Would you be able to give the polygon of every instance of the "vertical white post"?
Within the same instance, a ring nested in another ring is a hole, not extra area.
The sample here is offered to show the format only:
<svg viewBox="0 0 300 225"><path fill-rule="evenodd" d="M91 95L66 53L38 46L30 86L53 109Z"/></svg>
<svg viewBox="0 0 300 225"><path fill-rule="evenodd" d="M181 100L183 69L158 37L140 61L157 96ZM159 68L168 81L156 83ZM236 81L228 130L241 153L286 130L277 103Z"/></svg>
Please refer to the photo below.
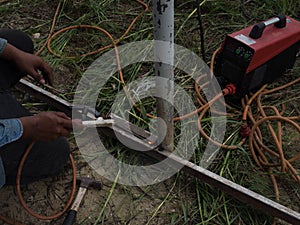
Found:
<svg viewBox="0 0 300 225"><path fill-rule="evenodd" d="M173 67L174 57L174 0L153 0L153 9L154 31L155 46L154 45L155 67L155 74L157 78L156 86L158 96L163 96L164 99L160 98L157 98L157 116L163 120L158 120L158 133L159 140L162 140L161 146L162 150L173 151L174 133L173 114L174 110L173 106L174 90L174 71ZM164 121L164 124L159 122L160 121Z"/></svg>

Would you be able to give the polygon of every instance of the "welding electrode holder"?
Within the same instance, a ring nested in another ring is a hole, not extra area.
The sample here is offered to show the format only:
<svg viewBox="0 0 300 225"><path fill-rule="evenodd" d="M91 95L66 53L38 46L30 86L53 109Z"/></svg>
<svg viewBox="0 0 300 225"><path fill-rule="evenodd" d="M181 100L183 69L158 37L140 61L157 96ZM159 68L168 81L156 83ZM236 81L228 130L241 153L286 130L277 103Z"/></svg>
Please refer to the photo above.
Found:
<svg viewBox="0 0 300 225"><path fill-rule="evenodd" d="M85 128L105 127L111 127L116 122L112 119L105 119L101 117L100 118L100 113L95 109L91 108L93 107L85 106L73 106L73 111L74 109L76 110L81 114L82 124Z"/></svg>
<svg viewBox="0 0 300 225"><path fill-rule="evenodd" d="M274 24L274 26L278 28L282 28L286 26L286 16L284 15L279 15L275 17L263 22L257 23L259 24L254 25L249 35L252 38L257 39L261 37L265 28L270 25Z"/></svg>

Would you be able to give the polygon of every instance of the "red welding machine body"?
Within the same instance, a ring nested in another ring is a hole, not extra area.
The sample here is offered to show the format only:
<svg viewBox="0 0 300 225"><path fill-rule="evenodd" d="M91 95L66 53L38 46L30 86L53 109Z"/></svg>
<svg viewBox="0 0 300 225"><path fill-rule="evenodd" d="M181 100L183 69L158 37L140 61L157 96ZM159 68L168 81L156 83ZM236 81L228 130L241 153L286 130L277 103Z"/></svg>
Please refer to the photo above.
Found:
<svg viewBox="0 0 300 225"><path fill-rule="evenodd" d="M240 98L249 93L255 91L265 84L273 81L284 73L287 69L291 69L293 66L300 49L300 22L288 17L281 15L234 33L227 35L223 44L216 56L214 68L214 74L220 82L220 85L223 86L229 83L236 85L237 91L235 96Z"/></svg>

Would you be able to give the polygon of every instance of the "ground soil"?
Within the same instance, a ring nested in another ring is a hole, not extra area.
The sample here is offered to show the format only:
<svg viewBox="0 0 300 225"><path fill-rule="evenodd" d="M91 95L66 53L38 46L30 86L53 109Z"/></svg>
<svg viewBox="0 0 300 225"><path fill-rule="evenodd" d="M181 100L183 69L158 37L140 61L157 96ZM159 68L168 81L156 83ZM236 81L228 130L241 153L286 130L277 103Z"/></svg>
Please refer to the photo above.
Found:
<svg viewBox="0 0 300 225"><path fill-rule="evenodd" d="M168 183L172 183L173 178L163 183L156 185L155 191L146 191L142 188L134 187L127 187L125 191L120 185L116 187L105 211L106 219L103 224L146 224L150 217L168 191ZM72 175L68 166L65 171L59 176L54 178L50 178L24 186L21 189L25 200L32 211L41 215L50 216L61 211L70 195ZM94 224L105 202L112 185L112 182L101 177L84 162L78 164L79 161L77 157L77 176L88 176L103 183L103 190L89 189L86 194L77 214L77 219L75 224ZM21 205L16 193L16 188L12 186L8 186L0 189L0 202L1 214L27 225L47 225L51 224L55 225L62 224L65 215L57 219L51 220L40 220L29 214ZM170 201L160 212L158 216L153 219L150 224L168 224L169 218L165 216L178 210L178 203ZM141 195L147 195L139 200L138 199ZM0 224L6 224L1 221ZM103 220L98 223L102 224Z"/></svg>

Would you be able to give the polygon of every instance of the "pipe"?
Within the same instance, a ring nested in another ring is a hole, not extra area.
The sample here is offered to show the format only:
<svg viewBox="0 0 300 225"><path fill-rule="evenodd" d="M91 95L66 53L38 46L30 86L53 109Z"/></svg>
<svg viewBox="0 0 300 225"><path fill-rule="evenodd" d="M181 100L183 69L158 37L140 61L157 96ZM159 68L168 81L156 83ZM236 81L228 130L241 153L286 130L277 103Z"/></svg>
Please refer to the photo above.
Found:
<svg viewBox="0 0 300 225"><path fill-rule="evenodd" d="M157 95L163 97L164 99L157 97L157 115L162 121L157 120L157 132L159 139L161 142L161 149L169 151L173 151L174 133L173 113L174 111L173 105L174 99L174 87L173 83L174 79L174 72L173 68L174 60L174 0L153 0L153 7L154 39L160 42L155 42L154 48L155 66L155 75L159 78L164 78L162 79L157 79L156 85Z"/></svg>

